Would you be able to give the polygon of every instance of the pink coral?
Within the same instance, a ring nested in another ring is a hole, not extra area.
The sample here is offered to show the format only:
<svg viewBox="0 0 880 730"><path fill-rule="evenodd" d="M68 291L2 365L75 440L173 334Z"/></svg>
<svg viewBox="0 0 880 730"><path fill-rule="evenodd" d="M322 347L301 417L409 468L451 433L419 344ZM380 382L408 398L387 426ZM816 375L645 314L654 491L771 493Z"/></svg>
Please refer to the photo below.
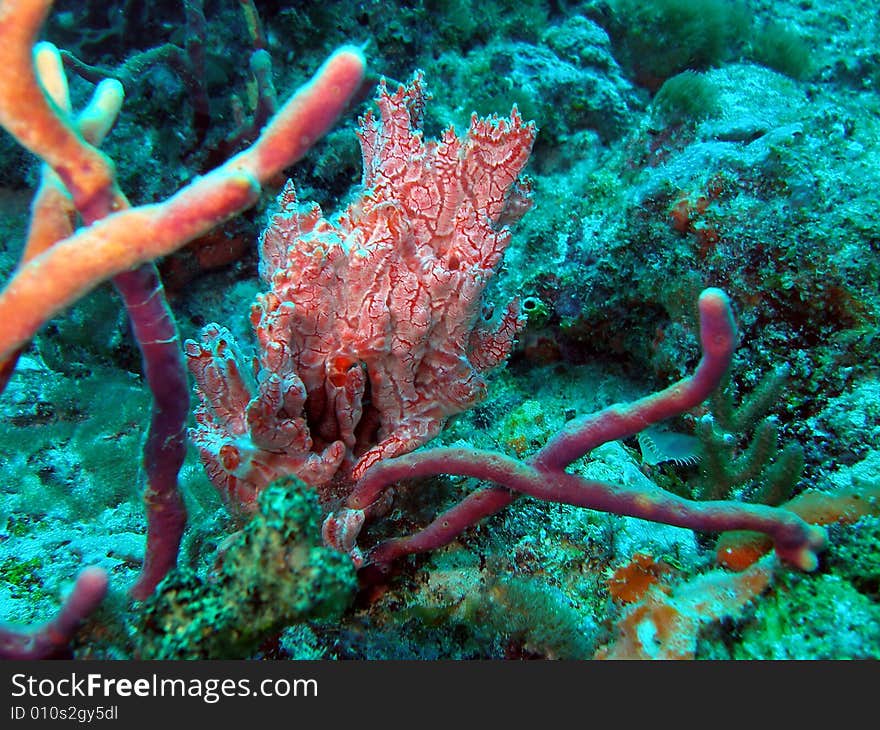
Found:
<svg viewBox="0 0 880 730"><path fill-rule="evenodd" d="M528 159L536 131L533 123L524 124L515 107L507 119L473 117L466 137L459 138L451 126L435 141L424 142L420 128L426 96L421 72L409 83L390 95L383 81L378 95L379 119L368 111L359 130L364 165L362 194L335 220L326 219L317 205L300 204L290 183L280 196L280 207L261 238L260 276L271 288L254 303L251 315L259 346L251 384L243 358L228 330L213 324L203 329L199 342L187 341L186 350L200 400L192 435L210 477L233 511L250 512L260 489L279 476L293 472L328 498L343 496L354 482L377 461L410 452L435 437L449 417L469 409L486 395L484 373L505 360L522 320L516 300L491 320L484 317L483 294L511 238L507 225L528 209L528 184L517 179Z"/></svg>

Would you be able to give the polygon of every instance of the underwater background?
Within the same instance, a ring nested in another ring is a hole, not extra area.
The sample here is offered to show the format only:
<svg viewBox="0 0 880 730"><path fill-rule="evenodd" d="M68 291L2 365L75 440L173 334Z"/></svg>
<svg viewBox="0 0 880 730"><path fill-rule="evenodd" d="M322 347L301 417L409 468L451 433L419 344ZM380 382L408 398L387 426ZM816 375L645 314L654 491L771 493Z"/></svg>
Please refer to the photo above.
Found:
<svg viewBox="0 0 880 730"><path fill-rule="evenodd" d="M513 106L538 129L528 164L532 204L519 220L485 295L486 306L519 298L527 318L507 361L488 374L486 399L454 417L431 443L493 450L526 460L574 417L657 391L692 372L700 357L696 301L705 287L721 287L731 299L739 337L727 381L706 404L625 440L606 443L569 467L575 474L613 484L653 484L682 497L785 505L828 532L817 570L805 572L774 563L744 537L706 533L522 496L442 549L401 559L383 581L357 583L349 561L321 555L338 573L320 586L289 566L291 544L322 552L318 502L286 481L252 518L229 514L192 446L179 476L189 516L177 570L144 602L127 595L143 563L146 541L142 456L151 400L123 307L106 283L39 330L0 398L0 621L22 626L51 620L81 568L97 564L110 575L110 593L71 642L77 658L484 659L694 658L699 659L880 659L880 365L877 336L880 295L880 16L868 1L700 0L335 2L129 1L102 3L57 0L41 35L65 51L74 109L82 107L98 77L113 76L125 87L125 104L102 149L116 162L119 184L134 205L160 201L252 142L261 93L250 60L257 46L269 53L273 86L282 99L308 79L337 46L360 45L368 62L365 88L326 136L290 172L300 201L315 201L329 216L350 204L363 178L357 119L370 109L382 76L390 89L424 72L424 136L436 139L449 124L466 131L472 114L507 116ZM285 181L283 175L251 209L158 263L182 341L216 321L252 347L250 306L260 291L258 239ZM23 244L40 163L5 133L0 138L0 282L13 275ZM476 487L475 479L436 477L397 489L393 507L365 532L369 541L411 532ZM205 62L196 80L178 62L198 32ZM196 5L203 10L203 27L186 18Z"/></svg>

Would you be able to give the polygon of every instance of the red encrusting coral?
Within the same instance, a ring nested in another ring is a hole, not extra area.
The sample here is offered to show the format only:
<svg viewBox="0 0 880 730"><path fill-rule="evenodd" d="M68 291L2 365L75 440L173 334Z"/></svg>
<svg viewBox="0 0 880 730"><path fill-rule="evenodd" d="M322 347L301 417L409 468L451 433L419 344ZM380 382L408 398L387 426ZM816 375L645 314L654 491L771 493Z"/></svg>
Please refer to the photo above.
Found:
<svg viewBox="0 0 880 730"><path fill-rule="evenodd" d="M866 515L880 515L880 490L874 485L855 485L830 493L810 489L780 505L812 525L853 524ZM772 544L765 535L748 531L733 531L722 534L716 546L716 559L719 564L733 570L742 571L752 565L772 549Z"/></svg>
<svg viewBox="0 0 880 730"><path fill-rule="evenodd" d="M670 587L661 584L651 587L640 601L626 608L617 624L613 641L597 650L594 659L692 659L696 658L698 634L702 625L727 618L736 618L748 604L762 594L771 583L773 575L773 558L767 558L741 573L732 573L716 570L696 577L687 582Z"/></svg>
<svg viewBox="0 0 880 730"><path fill-rule="evenodd" d="M661 578L673 570L672 566L661 560L657 561L649 554L637 552L632 555L631 561L617 568L606 582L609 594L612 598L623 603L632 603L641 599L652 586L661 584Z"/></svg>

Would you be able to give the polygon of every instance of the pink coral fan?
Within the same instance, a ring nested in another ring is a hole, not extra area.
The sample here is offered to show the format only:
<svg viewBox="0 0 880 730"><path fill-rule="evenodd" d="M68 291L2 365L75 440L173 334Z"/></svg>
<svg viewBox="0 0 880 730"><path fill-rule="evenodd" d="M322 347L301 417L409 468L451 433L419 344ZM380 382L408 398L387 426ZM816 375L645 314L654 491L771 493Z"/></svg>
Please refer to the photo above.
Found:
<svg viewBox="0 0 880 730"><path fill-rule="evenodd" d="M518 178L529 157L536 132L534 123L524 123L514 106L509 118L473 118L463 139L449 126L438 140L424 142L420 128L426 96L421 72L409 84L389 93L383 80L379 88L377 119L370 111L362 119L359 133L364 167L362 194L336 219L326 219L317 204L299 204L290 182L280 196L280 208L261 237L261 278L271 287L253 304L251 318L258 341L258 354L249 368L229 331L213 323L203 329L199 342L187 340L186 353L200 400L191 434L210 478L234 513L251 513L257 493L274 479L291 472L319 490L326 503L346 494L352 484L375 462L412 451L437 435L449 417L469 409L486 396L484 373L505 360L521 323L519 304L513 300L493 318L485 318L483 292L498 267L510 239L509 225L529 208L529 185Z"/></svg>

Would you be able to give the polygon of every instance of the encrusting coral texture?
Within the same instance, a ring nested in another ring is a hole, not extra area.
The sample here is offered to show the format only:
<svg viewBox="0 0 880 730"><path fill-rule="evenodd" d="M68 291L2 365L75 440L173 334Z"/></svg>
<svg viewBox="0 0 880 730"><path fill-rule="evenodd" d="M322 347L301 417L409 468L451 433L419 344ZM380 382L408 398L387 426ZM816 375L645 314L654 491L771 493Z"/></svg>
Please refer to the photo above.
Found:
<svg viewBox="0 0 880 730"><path fill-rule="evenodd" d="M250 514L259 491L279 476L294 474L319 491L326 502L342 495L375 462L412 451L436 436L450 416L467 410L486 396L484 373L505 360L522 320L517 300L492 316L482 296L511 239L507 224L519 218L530 206L528 182L518 178L530 155L536 131L534 123L524 123L515 106L509 118L473 118L463 139L449 126L438 140L424 141L420 129L426 94L420 72L407 84L390 93L382 81L377 99L379 115L365 114L359 133L363 156L363 188L359 197L335 220L326 219L317 205L300 204L290 183L280 196L280 208L261 237L260 275L270 288L252 306L251 319L258 342L258 355L249 367L228 329L212 323L202 330L199 342L187 341L186 352L200 401L192 436L210 477L232 512Z"/></svg>

